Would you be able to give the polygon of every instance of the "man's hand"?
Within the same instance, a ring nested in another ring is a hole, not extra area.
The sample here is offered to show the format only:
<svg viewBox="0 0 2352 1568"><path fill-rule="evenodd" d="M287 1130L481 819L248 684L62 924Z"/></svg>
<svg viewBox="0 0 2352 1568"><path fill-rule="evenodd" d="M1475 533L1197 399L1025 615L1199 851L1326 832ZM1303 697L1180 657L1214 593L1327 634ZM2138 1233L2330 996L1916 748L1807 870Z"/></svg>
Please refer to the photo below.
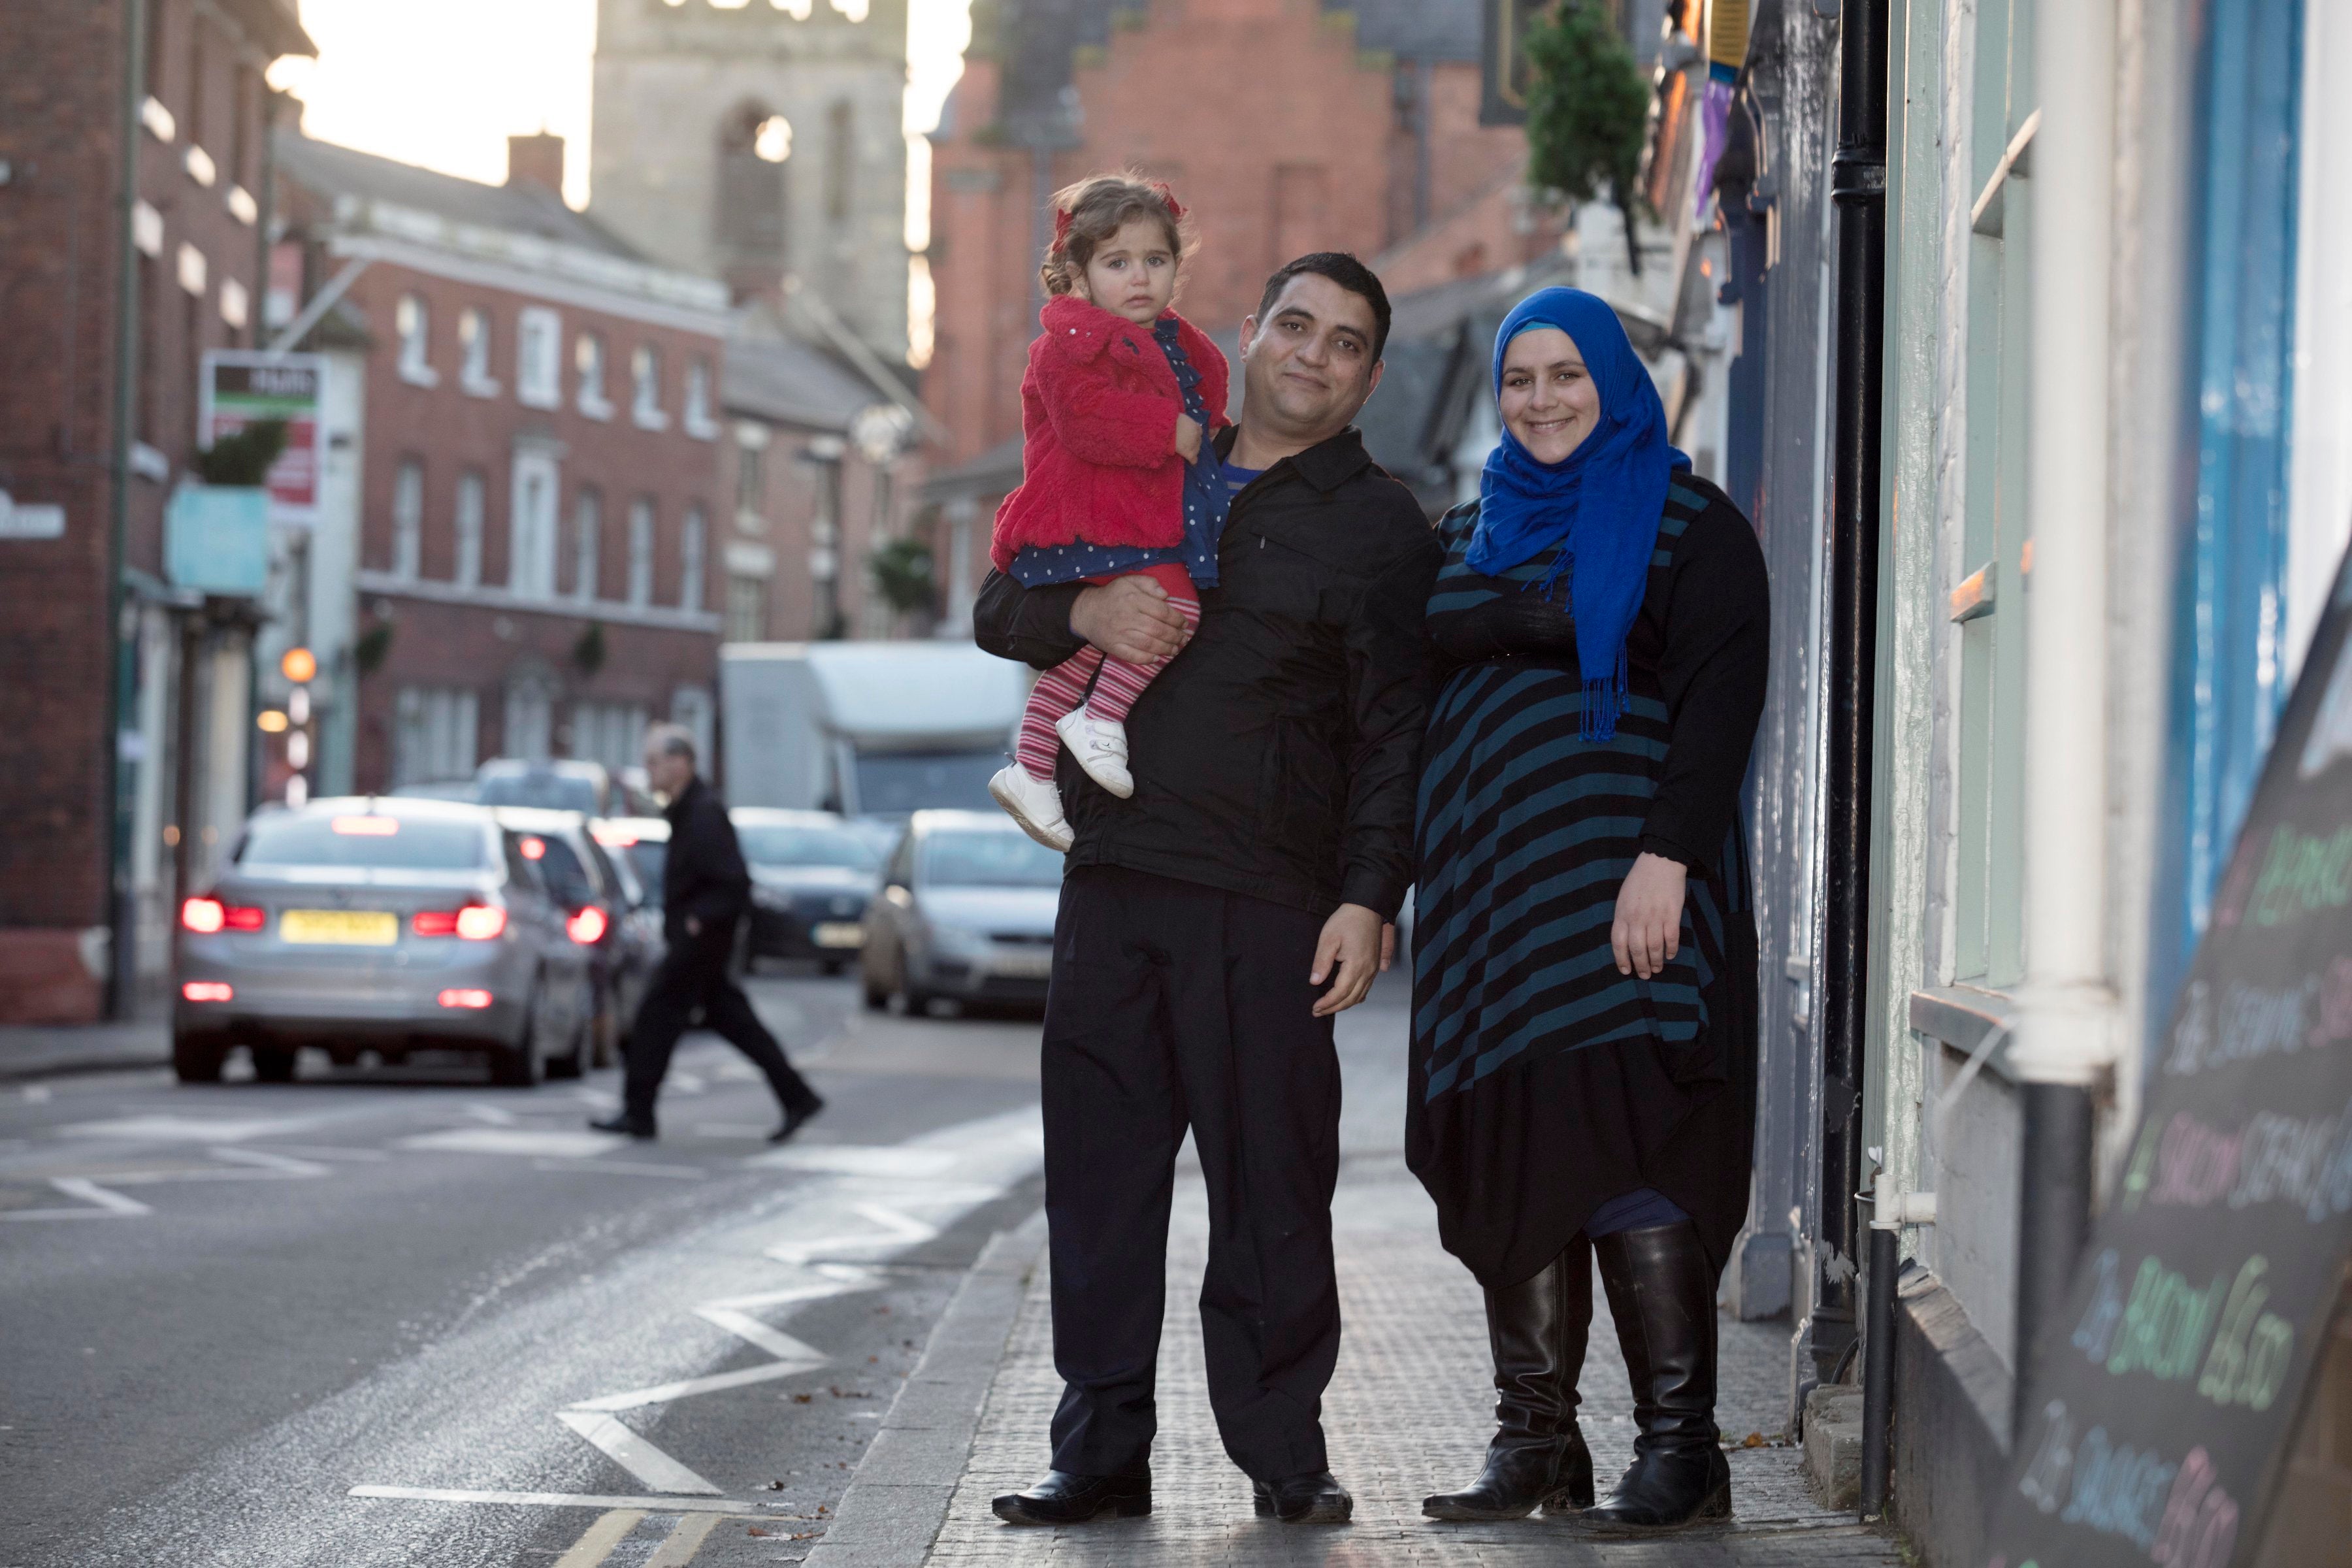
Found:
<svg viewBox="0 0 2352 1568"><path fill-rule="evenodd" d="M1381 930L1380 969L1383 973L1390 970L1394 961L1397 944L1397 927L1392 923L1384 923Z"/></svg>
<svg viewBox="0 0 2352 1568"><path fill-rule="evenodd" d="M1072 604L1069 629L1077 637L1112 658L1144 666L1174 656L1185 644L1187 624L1159 583L1148 575L1132 574L1085 589Z"/></svg>
<svg viewBox="0 0 2352 1568"><path fill-rule="evenodd" d="M1612 931L1612 945L1618 972L1649 980L1678 953L1680 923L1684 904L1687 868L1680 863L1649 852L1642 852L1620 888Z"/></svg>
<svg viewBox="0 0 2352 1568"><path fill-rule="evenodd" d="M1197 459L1201 448L1203 434L1201 425L1188 416L1180 414L1176 421L1173 440L1174 452L1189 463Z"/></svg>
<svg viewBox="0 0 2352 1568"><path fill-rule="evenodd" d="M1374 910L1357 904L1342 904L1328 920L1319 937L1310 984L1319 985L1331 979L1330 988L1313 1005L1312 1016L1330 1016L1362 1002L1381 963L1383 922Z"/></svg>

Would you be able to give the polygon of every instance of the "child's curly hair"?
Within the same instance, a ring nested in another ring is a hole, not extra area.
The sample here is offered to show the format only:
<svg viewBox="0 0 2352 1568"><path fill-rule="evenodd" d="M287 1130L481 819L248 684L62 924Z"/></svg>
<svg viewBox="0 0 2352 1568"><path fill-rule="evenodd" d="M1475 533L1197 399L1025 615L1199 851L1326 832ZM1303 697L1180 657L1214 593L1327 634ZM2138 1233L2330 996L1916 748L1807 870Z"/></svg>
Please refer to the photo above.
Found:
<svg viewBox="0 0 2352 1568"><path fill-rule="evenodd" d="M1165 226L1171 249L1180 263L1192 247L1192 237L1186 211L1165 184L1131 173L1090 176L1055 194L1055 232L1039 272L1048 295L1071 294L1096 250L1136 217L1155 219Z"/></svg>

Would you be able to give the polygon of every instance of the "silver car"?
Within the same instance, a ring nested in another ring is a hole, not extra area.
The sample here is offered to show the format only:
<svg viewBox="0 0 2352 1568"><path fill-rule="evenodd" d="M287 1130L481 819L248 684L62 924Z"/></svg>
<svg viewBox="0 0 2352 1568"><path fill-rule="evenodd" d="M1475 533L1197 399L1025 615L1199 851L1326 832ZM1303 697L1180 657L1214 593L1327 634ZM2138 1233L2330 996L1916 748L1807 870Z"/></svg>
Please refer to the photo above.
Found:
<svg viewBox="0 0 2352 1568"><path fill-rule="evenodd" d="M494 1082L526 1085L587 1067L593 1010L589 952L566 931L567 912L550 894L525 833L503 827L482 807L429 800L374 797L320 800L296 810L260 813L248 822L215 888L183 903L178 922L173 1026L174 1067L182 1081L216 1081L230 1047L247 1047L257 1078L289 1079L301 1045L322 1047L337 1063L353 1063L367 1049L395 1062L415 1050L466 1049L487 1053Z"/></svg>
<svg viewBox="0 0 2352 1568"><path fill-rule="evenodd" d="M919 1014L937 997L1034 1005L1044 1003L1052 965L1053 938L1064 866L1063 856L1033 841L1008 818L993 812L924 811L915 813L884 870L882 892L869 905L860 968L868 1007L898 1006Z"/></svg>

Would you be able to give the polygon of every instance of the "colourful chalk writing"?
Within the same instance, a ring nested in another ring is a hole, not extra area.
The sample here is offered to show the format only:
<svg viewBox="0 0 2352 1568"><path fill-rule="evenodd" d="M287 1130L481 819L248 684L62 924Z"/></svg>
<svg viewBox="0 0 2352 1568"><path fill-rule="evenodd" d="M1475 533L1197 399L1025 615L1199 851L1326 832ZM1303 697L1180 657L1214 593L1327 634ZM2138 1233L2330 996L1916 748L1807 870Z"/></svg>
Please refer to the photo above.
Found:
<svg viewBox="0 0 2352 1568"><path fill-rule="evenodd" d="M2095 1279L2091 1300L2070 1341L2095 1363L2105 1363L2112 1347L2116 1328L2121 1323L2125 1303L2119 1281L2119 1255L2114 1247L2103 1249L2095 1261Z"/></svg>
<svg viewBox="0 0 2352 1568"><path fill-rule="evenodd" d="M2158 1204L2204 1207L2229 1191L2236 1179L2242 1135L2211 1128L2187 1111L2178 1112L2165 1129L2158 1158L2157 1179L2149 1201Z"/></svg>
<svg viewBox="0 0 2352 1568"><path fill-rule="evenodd" d="M2352 827L2341 828L2325 837L2304 834L2288 823L2274 829L2247 910L2254 925L2267 928L2285 923L2313 911L2340 909L2352 900Z"/></svg>
<svg viewBox="0 0 2352 1568"><path fill-rule="evenodd" d="M2185 1379L2195 1372L2208 1336L2222 1309L2224 1284L2218 1278L2203 1289L2192 1285L2183 1274L2165 1267L2154 1255L2142 1259L2105 1369L2116 1376L2142 1371L2164 1382Z"/></svg>
<svg viewBox="0 0 2352 1568"><path fill-rule="evenodd" d="M2150 1554L2155 1563L2169 1568L2222 1568L2228 1562L2237 1536L2240 1510L2227 1491L2217 1484L2217 1473L2204 1447L2198 1447L2184 1458L2176 1476Z"/></svg>
<svg viewBox="0 0 2352 1568"><path fill-rule="evenodd" d="M2230 983L2216 1007L2208 981L2193 979L2185 990L2165 1065L2167 1075L2179 1076L2279 1055L2334 1046L2352 1037L2352 961L2338 957L2324 977L2314 975L2284 989Z"/></svg>
<svg viewBox="0 0 2352 1568"><path fill-rule="evenodd" d="M2151 1548L2178 1467L2128 1445L2114 1446L2102 1426L2085 1432L2076 1451L2067 1504L2059 1516L2063 1521L2126 1539L2144 1549Z"/></svg>
<svg viewBox="0 0 2352 1568"><path fill-rule="evenodd" d="M2263 1310L2270 1290L2262 1281L2268 1269L2267 1258L2258 1254L2245 1261L2232 1285L2198 1385L2199 1394L2223 1405L2242 1405L2258 1412L2266 1410L2275 1399L2292 1363L2295 1335L2292 1323Z"/></svg>

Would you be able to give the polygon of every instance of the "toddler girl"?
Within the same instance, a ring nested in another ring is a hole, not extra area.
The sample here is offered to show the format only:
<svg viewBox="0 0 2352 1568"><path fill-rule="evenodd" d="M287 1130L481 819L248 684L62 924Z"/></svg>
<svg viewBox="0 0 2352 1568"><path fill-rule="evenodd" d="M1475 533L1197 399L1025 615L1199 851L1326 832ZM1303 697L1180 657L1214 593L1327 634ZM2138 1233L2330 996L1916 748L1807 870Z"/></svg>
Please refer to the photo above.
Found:
<svg viewBox="0 0 2352 1568"><path fill-rule="evenodd" d="M1040 273L1049 297L1023 383L1024 479L997 510L992 555L996 565L1027 587L1138 574L1157 579L1191 631L1199 622L1198 588L1216 584L1216 552L1231 495L1210 436L1223 425L1229 371L1220 350L1170 307L1184 247L1183 210L1163 184L1105 174L1057 193L1055 236ZM1166 661L1137 666L1089 647L1043 675L1033 691L1021 728L1015 760L992 780L991 794L1037 841L1066 850L1073 840L1054 777L1059 747L1066 743L1087 775L1117 797L1133 795L1124 718Z"/></svg>

